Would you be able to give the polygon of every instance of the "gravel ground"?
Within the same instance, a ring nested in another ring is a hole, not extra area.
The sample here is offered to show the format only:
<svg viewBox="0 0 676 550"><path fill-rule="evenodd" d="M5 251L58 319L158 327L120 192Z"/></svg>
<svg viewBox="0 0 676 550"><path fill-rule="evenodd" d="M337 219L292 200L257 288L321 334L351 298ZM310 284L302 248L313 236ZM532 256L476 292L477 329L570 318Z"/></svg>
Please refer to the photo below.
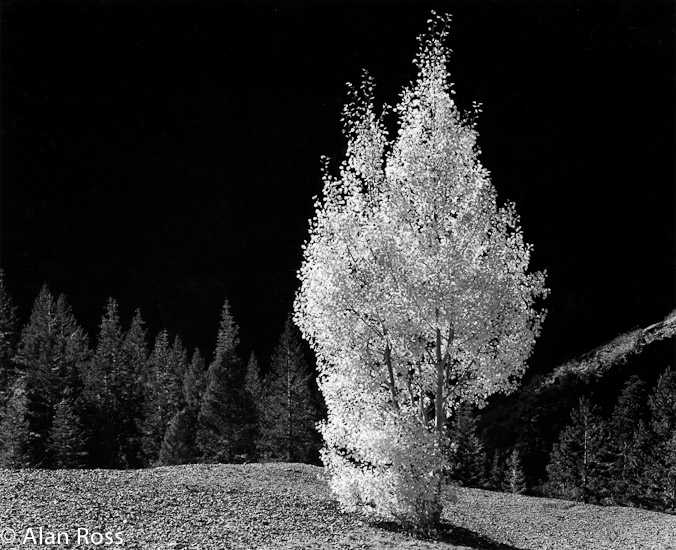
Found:
<svg viewBox="0 0 676 550"><path fill-rule="evenodd" d="M369 525L353 515L342 513L328 490L321 468L297 464L251 464L247 465L192 465L128 471L98 470L0 470L0 549L46 547L56 548L195 549L307 549L378 550L403 548L415 550L452 549L510 550L531 549L635 549L676 550L676 516L627 508L601 507L460 488L457 503L445 505L444 525L435 539L425 539L402 532L390 525Z"/></svg>

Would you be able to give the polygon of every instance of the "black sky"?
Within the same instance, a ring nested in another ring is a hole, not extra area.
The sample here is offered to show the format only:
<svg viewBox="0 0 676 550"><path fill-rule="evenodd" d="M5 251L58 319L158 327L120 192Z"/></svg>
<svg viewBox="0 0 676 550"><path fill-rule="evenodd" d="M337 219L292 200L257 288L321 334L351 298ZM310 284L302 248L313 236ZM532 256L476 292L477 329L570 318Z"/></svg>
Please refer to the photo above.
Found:
<svg viewBox="0 0 676 550"><path fill-rule="evenodd" d="M624 330L656 321L676 306L675 87L675 11L673 2L384 2L2 2L0 258L9 288L25 321L42 282L68 297L80 322L93 337L108 295L118 299L125 322L139 306L152 334L164 327L210 354L223 300L228 297L242 333L242 355L253 349L264 359L270 355L293 299L313 195L321 193L320 156L326 153L338 163L345 149L339 119L348 81L357 81L364 67L376 78L378 96L391 104L415 74L412 59L431 8L454 14L449 43L454 52L450 68L461 109L475 100L484 104L479 124L481 154L501 198L516 201L528 241L535 245L534 268L549 270L549 316L532 364L542 367L584 351Z"/></svg>

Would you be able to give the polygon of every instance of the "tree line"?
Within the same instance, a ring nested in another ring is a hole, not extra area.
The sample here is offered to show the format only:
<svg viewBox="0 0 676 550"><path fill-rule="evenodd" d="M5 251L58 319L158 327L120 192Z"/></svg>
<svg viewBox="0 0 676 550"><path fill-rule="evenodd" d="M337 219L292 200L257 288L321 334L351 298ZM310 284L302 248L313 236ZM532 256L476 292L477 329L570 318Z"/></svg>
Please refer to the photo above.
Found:
<svg viewBox="0 0 676 550"><path fill-rule="evenodd" d="M261 460L317 462L321 440L314 426L322 414L323 406L297 330L289 317L264 377L254 352L245 363L238 354L239 330L226 299L223 305L213 358L208 366L198 348L189 353L178 335L172 337L163 329L150 344L141 313L137 310L128 327L122 327L116 300L108 299L93 349L64 296L54 297L45 284L38 294L27 324L20 330L16 311L0 273L0 467L89 468L130 468L198 462L243 462Z"/></svg>
<svg viewBox="0 0 676 550"><path fill-rule="evenodd" d="M471 406L463 407L450 426L448 449L452 466L449 477L462 486L477 487L520 494L524 493L597 504L633 506L674 513L676 509L676 370L667 367L650 392L645 382L635 375L626 381L609 414L603 415L597 405L587 397L581 397L570 414L570 418L559 433L549 453L545 479L529 482L523 463L533 450L526 444L516 444L512 449L497 449L490 455L488 442L481 437L476 413Z"/></svg>

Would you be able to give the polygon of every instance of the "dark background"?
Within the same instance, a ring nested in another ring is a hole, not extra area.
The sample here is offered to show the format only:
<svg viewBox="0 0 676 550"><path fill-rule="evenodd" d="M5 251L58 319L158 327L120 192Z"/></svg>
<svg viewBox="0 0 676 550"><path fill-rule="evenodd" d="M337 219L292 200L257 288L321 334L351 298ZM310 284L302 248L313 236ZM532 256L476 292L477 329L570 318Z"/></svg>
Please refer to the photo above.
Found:
<svg viewBox="0 0 676 550"><path fill-rule="evenodd" d="M56 294L65 292L78 319L93 339L108 295L118 299L125 324L139 306L152 336L164 327L209 355L214 344L220 310L226 296L241 330L243 358L253 349L265 361L271 354L293 300L314 197L321 192L320 155L330 155L336 168L345 151L339 119L348 81L357 81L364 67L375 77L378 98L394 104L403 85L415 78L416 36L424 31L431 8L453 14L449 43L454 52L449 66L461 109L468 109L474 99L484 105L478 128L483 161L501 198L515 200L528 242L534 243L533 269L548 269L549 315L531 363L534 370L546 369L630 329L660 320L676 305L675 88L675 4L671 2L487 2L185 2L3 2L1 14L1 116L0 263L24 322L43 281Z"/></svg>

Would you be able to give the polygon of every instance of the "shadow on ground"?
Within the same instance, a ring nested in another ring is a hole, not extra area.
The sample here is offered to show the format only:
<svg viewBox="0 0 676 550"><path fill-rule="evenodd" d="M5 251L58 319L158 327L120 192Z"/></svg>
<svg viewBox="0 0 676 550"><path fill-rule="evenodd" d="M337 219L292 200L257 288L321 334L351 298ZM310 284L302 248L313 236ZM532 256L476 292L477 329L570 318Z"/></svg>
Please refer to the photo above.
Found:
<svg viewBox="0 0 676 550"><path fill-rule="evenodd" d="M467 547L478 550L525 550L521 548L509 544L498 542L474 531L461 527L455 526L448 522L442 521L435 532L429 534L408 530L396 523L392 522L379 522L376 526L387 531L405 533L421 540L441 542L456 546L460 546Z"/></svg>

